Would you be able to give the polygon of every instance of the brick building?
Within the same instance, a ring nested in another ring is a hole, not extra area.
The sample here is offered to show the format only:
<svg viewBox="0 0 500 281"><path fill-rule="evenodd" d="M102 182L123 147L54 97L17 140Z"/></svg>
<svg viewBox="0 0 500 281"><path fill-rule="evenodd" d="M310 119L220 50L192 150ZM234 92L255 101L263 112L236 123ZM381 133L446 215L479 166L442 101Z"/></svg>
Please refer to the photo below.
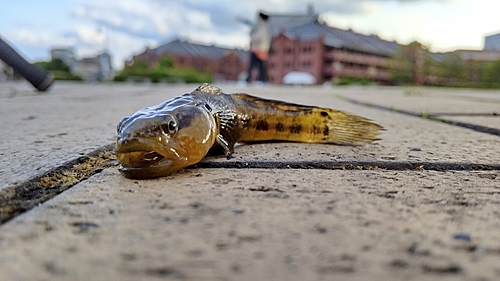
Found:
<svg viewBox="0 0 500 281"><path fill-rule="evenodd" d="M373 35L364 35L351 31L331 27L319 22L317 15L310 11L305 15L269 15L269 22L273 36L268 64L268 81L273 84L282 84L283 77L290 72L307 72L316 78L317 83L322 83L334 80L339 77L359 77L384 83L388 81L391 58L400 46L395 42L385 41Z"/></svg>
<svg viewBox="0 0 500 281"><path fill-rule="evenodd" d="M212 45L206 45L194 43L177 39L153 49L146 49L144 52L133 57L134 61L140 60L144 61L151 67L155 66L161 57L166 56L172 58L176 66L182 68L192 68L198 71L208 71L214 74L215 80L232 81L238 80L238 76L242 73L246 71L248 56L247 51L236 49L225 48Z"/></svg>

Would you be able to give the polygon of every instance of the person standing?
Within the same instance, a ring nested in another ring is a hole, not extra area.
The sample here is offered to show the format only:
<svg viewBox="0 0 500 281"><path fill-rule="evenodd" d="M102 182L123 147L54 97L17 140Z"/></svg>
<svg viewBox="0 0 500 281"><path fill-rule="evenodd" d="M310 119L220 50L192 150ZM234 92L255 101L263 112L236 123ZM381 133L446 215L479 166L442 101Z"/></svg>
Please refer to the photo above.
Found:
<svg viewBox="0 0 500 281"><path fill-rule="evenodd" d="M250 64L249 62L247 81L250 84L252 76L252 70L256 67L258 70L257 81L264 82L266 81L266 70L265 63L269 56L269 52L271 44L271 33L268 20L269 16L261 11L256 23L252 29L250 33Z"/></svg>

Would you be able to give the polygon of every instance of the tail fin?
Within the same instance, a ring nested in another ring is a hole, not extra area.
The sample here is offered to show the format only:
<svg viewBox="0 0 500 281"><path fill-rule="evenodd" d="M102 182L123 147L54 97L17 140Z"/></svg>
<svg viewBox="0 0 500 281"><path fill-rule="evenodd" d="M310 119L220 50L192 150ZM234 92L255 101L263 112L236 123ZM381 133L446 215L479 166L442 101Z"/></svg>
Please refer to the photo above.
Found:
<svg viewBox="0 0 500 281"><path fill-rule="evenodd" d="M244 94L233 94L232 96L236 103L239 111L249 118L244 125L239 141L246 142L276 140L317 143L356 144L365 143L378 140L377 136L383 128L379 125L366 118L350 113L332 109L301 105L272 100L268 100Z"/></svg>

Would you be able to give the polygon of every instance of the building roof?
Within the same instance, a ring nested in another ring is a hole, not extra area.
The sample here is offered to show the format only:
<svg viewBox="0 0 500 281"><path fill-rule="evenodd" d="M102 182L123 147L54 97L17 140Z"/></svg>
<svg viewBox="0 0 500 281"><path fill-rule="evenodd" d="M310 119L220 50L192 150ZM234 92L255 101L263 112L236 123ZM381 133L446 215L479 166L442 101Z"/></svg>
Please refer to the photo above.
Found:
<svg viewBox="0 0 500 281"><path fill-rule="evenodd" d="M325 45L337 48L342 48L387 56L391 56L396 52L400 45L395 42L386 41L381 39L377 36L373 35L367 35L356 33L351 30L345 30L328 26L317 21L313 21L297 26L287 29L284 33L285 36L296 39L305 40L315 40L319 37L323 37Z"/></svg>
<svg viewBox="0 0 500 281"><path fill-rule="evenodd" d="M496 61L500 59L500 51L498 50L456 50L455 53L459 54L462 58L462 59L467 61L471 60L482 61Z"/></svg>
<svg viewBox="0 0 500 281"><path fill-rule="evenodd" d="M309 23L314 22L318 20L318 15L314 13L309 13L307 14L302 14L298 15L290 14L269 14L269 18L268 20L271 31L273 37L277 36L278 34L287 30L291 28L303 25Z"/></svg>
<svg viewBox="0 0 500 281"><path fill-rule="evenodd" d="M242 59L246 59L247 55L246 51L239 49L234 49L222 47L211 45L205 45L182 40L180 39L175 39L175 40L160 46L152 50L158 55L165 53L174 55L178 55L196 57L203 57L217 59L222 57L226 55L231 52L236 52L238 56Z"/></svg>

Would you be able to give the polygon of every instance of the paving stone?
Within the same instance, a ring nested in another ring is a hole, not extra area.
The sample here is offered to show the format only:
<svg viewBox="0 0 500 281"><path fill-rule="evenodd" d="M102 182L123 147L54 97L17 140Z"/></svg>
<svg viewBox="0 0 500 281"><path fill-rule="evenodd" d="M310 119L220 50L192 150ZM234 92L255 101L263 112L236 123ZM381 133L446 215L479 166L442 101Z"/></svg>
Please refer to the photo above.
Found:
<svg viewBox="0 0 500 281"><path fill-rule="evenodd" d="M195 280L319 280L334 278L340 280L405 280L495 280L498 276L500 256L500 231L498 172L376 171L337 171L290 169L187 169L172 177L139 181L126 179L113 169L108 169L27 213L21 215L0 227L0 280L155 280L161 278ZM456 240L455 233L467 234L471 241Z"/></svg>
<svg viewBox="0 0 500 281"><path fill-rule="evenodd" d="M331 280L497 280L500 276L500 162L499 136L351 102L345 98L414 112L445 113L481 113L498 111L499 92L446 89L370 87L293 87L220 85L225 92L243 92L264 97L346 110L372 119L385 127L380 140L372 144L353 146L287 143L264 143L238 145L233 158L207 157L198 167L183 170L171 176L152 180L130 180L121 176L115 168L108 168L38 206L0 225L0 280ZM0 154L3 160L0 164L0 192L114 141L117 121L142 107L149 106L194 89L198 85L92 84L57 83L50 93L37 94L24 84L0 85L0 129L3 136L0 140ZM452 116L458 120L484 125L483 117Z"/></svg>

